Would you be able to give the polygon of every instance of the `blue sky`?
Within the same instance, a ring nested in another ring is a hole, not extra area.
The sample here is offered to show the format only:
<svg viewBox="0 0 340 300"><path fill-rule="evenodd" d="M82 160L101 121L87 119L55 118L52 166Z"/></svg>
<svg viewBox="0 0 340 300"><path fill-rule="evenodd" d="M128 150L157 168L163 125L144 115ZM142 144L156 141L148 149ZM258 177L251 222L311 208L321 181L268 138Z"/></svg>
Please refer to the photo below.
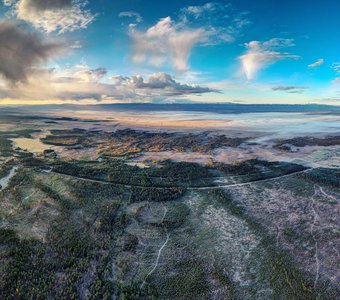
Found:
<svg viewBox="0 0 340 300"><path fill-rule="evenodd" d="M62 103L67 102L88 103L135 102L221 102L302 104L307 103L340 104L340 37L338 33L340 26L340 2L335 0L317 1L296 1L242 0L213 2L201 1L169 1L139 0L119 1L99 0L86 2L74 0L1 0L0 13L0 103Z"/></svg>

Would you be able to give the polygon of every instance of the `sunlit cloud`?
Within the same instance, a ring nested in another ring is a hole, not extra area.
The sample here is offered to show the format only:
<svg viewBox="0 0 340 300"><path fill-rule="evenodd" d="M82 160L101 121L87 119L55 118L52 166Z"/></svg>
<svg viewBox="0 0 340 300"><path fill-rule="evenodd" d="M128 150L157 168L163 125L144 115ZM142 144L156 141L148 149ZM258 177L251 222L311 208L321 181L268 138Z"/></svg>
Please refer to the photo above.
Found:
<svg viewBox="0 0 340 300"><path fill-rule="evenodd" d="M233 43L244 27L250 23L247 19L244 13L236 13L232 10L230 5L215 3L208 3L201 6L191 6L181 9L178 18L174 19L169 16L161 19L155 24L145 30L138 29L136 25L130 26L129 34L133 43L133 54L132 58L135 63L140 64L144 63L156 67L160 67L165 65L169 65L178 73L183 73L189 71L189 61L191 54L193 48L198 45L202 46L215 45L221 43ZM124 15L137 17L134 12L125 12ZM221 26L221 18L224 22Z"/></svg>
<svg viewBox="0 0 340 300"><path fill-rule="evenodd" d="M174 23L170 17L166 17L150 28L145 32L138 31L133 29L129 32L134 44L134 50L133 61L136 63L140 63L147 62L154 66L158 67L164 65L168 60L177 72L184 72L188 70L188 59L194 46L201 41L207 40L207 33L202 29L181 29Z"/></svg>
<svg viewBox="0 0 340 300"><path fill-rule="evenodd" d="M94 69L85 69L77 71L74 75L75 77L80 79L84 82L97 82L101 80L107 73L107 70L104 68L98 68Z"/></svg>
<svg viewBox="0 0 340 300"><path fill-rule="evenodd" d="M17 19L25 21L35 27L48 33L53 32L63 33L69 31L73 31L86 28L94 19L95 17L90 11L86 9L87 1L73 0L20 0L12 1L4 0L4 5L12 7L13 13Z"/></svg>
<svg viewBox="0 0 340 300"><path fill-rule="evenodd" d="M108 77L106 68L91 68L86 65L77 65L71 68L63 69L32 68L30 75L26 82L19 82L13 87L0 86L0 99L8 99L24 101L40 101L47 100L54 103L60 101L77 101L81 102L85 101L104 102L109 100L124 102L146 102L175 101L177 97L184 97L188 95L201 95L207 93L218 93L219 91L215 89L195 84L183 83L175 80L171 75L164 73L153 73L145 79L141 75L128 76L114 76Z"/></svg>
<svg viewBox="0 0 340 300"><path fill-rule="evenodd" d="M272 64L280 60L289 59L299 59L300 56L291 54L286 52L282 52L278 51L279 49L294 46L294 41L291 39L286 39L275 38L264 42L256 41L252 41L245 44L247 49L246 53L240 56L239 59L241 63L241 70L248 80L253 80L262 69L267 67Z"/></svg>

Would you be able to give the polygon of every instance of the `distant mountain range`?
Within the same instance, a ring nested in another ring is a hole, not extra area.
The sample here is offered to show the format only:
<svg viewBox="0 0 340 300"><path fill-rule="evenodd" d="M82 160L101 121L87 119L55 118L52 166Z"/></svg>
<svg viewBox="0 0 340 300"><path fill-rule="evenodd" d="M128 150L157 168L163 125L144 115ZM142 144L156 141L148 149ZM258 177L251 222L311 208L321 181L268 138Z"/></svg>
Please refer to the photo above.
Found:
<svg viewBox="0 0 340 300"><path fill-rule="evenodd" d="M13 109L18 112L22 110L35 111L66 110L87 110L98 111L102 110L123 111L147 112L154 111L172 111L205 112L225 114L232 113L250 113L273 112L321 112L325 113L329 112L334 113L340 113L340 106L336 106L315 104L306 104L302 105L292 104L250 104L228 103L215 103L209 104L205 103L175 104L136 103L129 103L125 104L119 103L121 104L109 104L87 105L80 105L68 104L58 105L12 106L0 106L2 111L13 111Z"/></svg>

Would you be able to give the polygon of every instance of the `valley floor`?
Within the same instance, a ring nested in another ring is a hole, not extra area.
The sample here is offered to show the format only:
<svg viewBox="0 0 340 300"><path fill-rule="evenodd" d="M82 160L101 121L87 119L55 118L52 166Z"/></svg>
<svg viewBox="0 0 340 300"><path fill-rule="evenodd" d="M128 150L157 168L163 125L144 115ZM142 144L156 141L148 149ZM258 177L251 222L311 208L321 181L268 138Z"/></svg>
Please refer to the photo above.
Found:
<svg viewBox="0 0 340 300"><path fill-rule="evenodd" d="M340 299L340 171L337 161L340 151L340 139L323 137L317 139L283 140L253 145L254 136L233 137L208 133L177 133L144 131L132 129L103 130L77 127L65 120L16 119L12 117L0 126L7 129L0 131L0 299ZM260 153L263 148L279 160L249 156L234 160L222 159L229 154L234 157L237 152ZM31 143L22 144L27 138Z"/></svg>

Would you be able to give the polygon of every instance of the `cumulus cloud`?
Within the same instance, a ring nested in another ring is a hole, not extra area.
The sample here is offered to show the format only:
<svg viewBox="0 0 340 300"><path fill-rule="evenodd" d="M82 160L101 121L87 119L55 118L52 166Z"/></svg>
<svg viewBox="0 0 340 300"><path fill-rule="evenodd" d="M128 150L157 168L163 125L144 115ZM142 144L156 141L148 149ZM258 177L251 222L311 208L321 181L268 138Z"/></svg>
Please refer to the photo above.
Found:
<svg viewBox="0 0 340 300"><path fill-rule="evenodd" d="M16 24L9 22L2 22L0 25L0 75L8 81L13 83L21 81L25 81L35 67L60 53L63 49L61 44L45 42L35 35L29 32L24 30Z"/></svg>
<svg viewBox="0 0 340 300"><path fill-rule="evenodd" d="M319 59L313 63L309 64L308 66L309 68L313 68L321 66L323 63L324 65L324 60L325 59L321 58Z"/></svg>
<svg viewBox="0 0 340 300"><path fill-rule="evenodd" d="M294 46L294 40L290 39L273 38L273 39L264 42L256 41L252 41L245 44L247 49L246 53L239 57L241 64L241 69L244 74L248 80L254 79L260 70L280 60L289 59L299 59L299 56L290 54L286 52L280 52L279 50L282 48L290 47Z"/></svg>
<svg viewBox="0 0 340 300"><path fill-rule="evenodd" d="M291 93L296 93L300 94L304 92L309 88L305 86L275 86L271 88L273 89L271 90L275 91L279 91Z"/></svg>
<svg viewBox="0 0 340 300"><path fill-rule="evenodd" d="M146 81L142 76L136 75L138 76L125 77L121 76L113 77L114 82L117 87L123 87L127 89L133 90L146 95L169 96L173 96L193 94L199 94L215 92L220 92L217 90L211 89L207 87L203 87L198 85L192 84L183 84L176 81L171 75L164 73L158 72L150 75Z"/></svg>
<svg viewBox="0 0 340 300"><path fill-rule="evenodd" d="M243 13L236 14L234 10L228 5L216 3L208 3L201 6L191 6L181 9L178 18L173 19L169 16L161 19L154 25L144 30L139 30L134 26L130 27L129 34L133 42L133 61L136 63L146 63L155 67L159 67L168 64L178 73L183 73L189 70L189 66L188 62L193 48L198 45L205 46L234 41L241 31L249 22Z"/></svg>
<svg viewBox="0 0 340 300"><path fill-rule="evenodd" d="M4 0L5 5L13 7L13 12L16 17L31 24L35 27L49 33L54 32L63 33L69 31L73 31L85 28L93 21L95 17L90 11L86 9L87 1L73 0Z"/></svg>
<svg viewBox="0 0 340 300"><path fill-rule="evenodd" d="M190 95L200 95L205 93L220 92L213 89L193 84L180 83L168 74L162 73L156 73L151 75L146 79L139 75L127 77L121 76L115 76L108 79L106 69L102 68L91 69L85 65L79 65L69 69L34 69L30 77L26 83L20 83L10 88L0 88L0 98L4 98L23 101L25 100L57 102L72 101L106 101L133 102L172 101Z"/></svg>
<svg viewBox="0 0 340 300"><path fill-rule="evenodd" d="M154 66L160 66L169 61L177 72L184 72L188 70L188 59L192 49L198 42L206 40L206 32L202 29L181 29L174 23L170 17L163 18L155 25L149 28L145 32L139 31L133 29L129 32L134 44L134 50L133 61L137 63L147 62Z"/></svg>

